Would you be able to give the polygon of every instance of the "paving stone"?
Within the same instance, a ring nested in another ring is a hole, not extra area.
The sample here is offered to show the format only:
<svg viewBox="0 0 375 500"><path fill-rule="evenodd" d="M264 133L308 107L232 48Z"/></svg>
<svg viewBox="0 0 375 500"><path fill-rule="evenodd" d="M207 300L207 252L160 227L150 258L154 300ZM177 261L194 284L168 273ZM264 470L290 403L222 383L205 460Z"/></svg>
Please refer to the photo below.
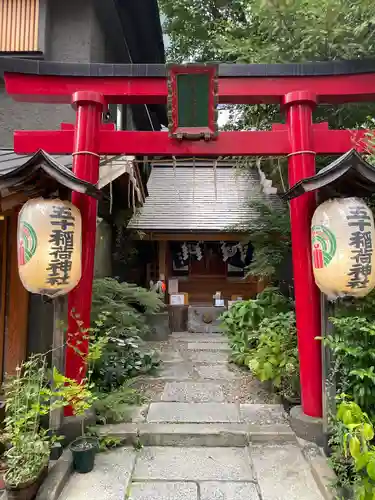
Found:
<svg viewBox="0 0 375 500"><path fill-rule="evenodd" d="M134 465L136 454L133 448L122 448L117 450L97 455L96 457L94 470L86 474L80 474L74 473L70 478L59 499L60 500L94 500L98 499L113 500L118 500L124 498Z"/></svg>
<svg viewBox="0 0 375 500"><path fill-rule="evenodd" d="M193 447L184 448L176 447L151 447L149 448L143 448L139 453L133 476L133 481L163 480L184 481L249 481L253 480L253 475L247 448L215 447L216 448Z"/></svg>
<svg viewBox="0 0 375 500"><path fill-rule="evenodd" d="M314 480L308 464L302 455L298 445L288 444L281 446L251 446L250 451L254 467L256 477L258 481L263 500L301 500L301 492L303 492L303 500L324 500Z"/></svg>
<svg viewBox="0 0 375 500"><path fill-rule="evenodd" d="M171 335L172 338L175 339L182 337L193 336L191 337L198 336L208 335L211 336L225 336L223 332L222 331L216 332L209 331L201 332L196 332L187 331L183 332L173 332Z"/></svg>
<svg viewBox="0 0 375 500"><path fill-rule="evenodd" d="M206 351L189 351L188 354L189 358L191 359L193 363L206 364L228 364L228 353L219 351L220 352Z"/></svg>
<svg viewBox="0 0 375 500"><path fill-rule="evenodd" d="M179 364L168 363L159 371L155 377L160 380L177 380L175 381L183 380L187 380L193 378L193 368L191 364L177 363Z"/></svg>
<svg viewBox="0 0 375 500"><path fill-rule="evenodd" d="M287 419L282 405L274 404L240 404L240 413L241 421L252 424L279 424L285 423Z"/></svg>
<svg viewBox="0 0 375 500"><path fill-rule="evenodd" d="M189 342L187 346L188 350L207 351L223 351L230 352L230 348L228 343L219 342L215 343L193 342Z"/></svg>
<svg viewBox="0 0 375 500"><path fill-rule="evenodd" d="M223 365L197 365L195 368L201 378L206 379L216 380L220 379L225 380L233 380L237 378L235 373L229 370L227 366Z"/></svg>
<svg viewBox="0 0 375 500"><path fill-rule="evenodd" d="M153 423L162 422L203 423L216 423L239 422L239 413L238 406L234 403L184 403L162 402L151 403L147 417L147 422Z"/></svg>
<svg viewBox="0 0 375 500"><path fill-rule="evenodd" d="M128 492L128 496L129 500L151 500L149 499L158 500L198 500L198 492L197 485L193 483L181 482L153 482L141 483L137 482L132 484Z"/></svg>
<svg viewBox="0 0 375 500"><path fill-rule="evenodd" d="M175 339L179 342L184 342L213 343L220 343L227 342L227 337L223 335L219 334L204 334L200 335L196 334L186 334L186 335L178 337Z"/></svg>
<svg viewBox="0 0 375 500"><path fill-rule="evenodd" d="M200 402L219 402L224 401L224 395L220 385L209 382L205 383L197 382L172 382L166 384L161 398L162 401L177 402L199 403Z"/></svg>
<svg viewBox="0 0 375 500"><path fill-rule="evenodd" d="M205 482L200 484L200 500L259 500L259 497L255 483L217 482Z"/></svg>
<svg viewBox="0 0 375 500"><path fill-rule="evenodd" d="M174 363L183 362L183 359L179 351L175 350L161 350L163 351L158 351L158 355L162 363Z"/></svg>

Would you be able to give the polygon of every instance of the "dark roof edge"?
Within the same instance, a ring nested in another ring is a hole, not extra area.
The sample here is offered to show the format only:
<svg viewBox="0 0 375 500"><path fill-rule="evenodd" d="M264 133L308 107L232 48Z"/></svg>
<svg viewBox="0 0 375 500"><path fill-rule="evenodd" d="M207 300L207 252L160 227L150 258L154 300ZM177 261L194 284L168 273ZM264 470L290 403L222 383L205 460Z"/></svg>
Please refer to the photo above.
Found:
<svg viewBox="0 0 375 500"><path fill-rule="evenodd" d="M167 66L163 64L131 64L73 63L53 62L7 57L0 57L0 73L9 72L48 76L109 77L145 77L164 78L167 73ZM313 76L328 76L349 75L369 73L375 73L375 58L363 59L335 61L277 64L219 64L219 76L224 77L290 77Z"/></svg>
<svg viewBox="0 0 375 500"><path fill-rule="evenodd" d="M198 228L193 230L189 229L168 229L142 228L135 225L131 225L131 221L128 226L129 229L141 231L147 234L167 234L174 235L178 234L189 235L193 236L199 234L197 235L229 234L248 235L248 231L222 229L221 228L208 230L206 229L200 229Z"/></svg>
<svg viewBox="0 0 375 500"><path fill-rule="evenodd" d="M0 185L4 188L11 188L14 186L20 186L28 181L32 174L40 170L60 184L74 191L99 199L106 197L96 186L88 182L78 178L67 168L43 150L39 150L32 156L25 161L22 165L0 177Z"/></svg>

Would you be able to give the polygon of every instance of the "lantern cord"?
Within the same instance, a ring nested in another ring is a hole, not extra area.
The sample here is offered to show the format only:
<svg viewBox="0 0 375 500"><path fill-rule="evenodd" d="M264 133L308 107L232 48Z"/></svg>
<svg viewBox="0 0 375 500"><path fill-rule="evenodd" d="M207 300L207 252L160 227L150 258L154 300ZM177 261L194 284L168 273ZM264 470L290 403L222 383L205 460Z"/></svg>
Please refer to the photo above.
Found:
<svg viewBox="0 0 375 500"><path fill-rule="evenodd" d="M287 157L290 157L295 155L304 154L311 154L316 155L316 153L315 151L307 150L303 150L301 151L293 152L287 155Z"/></svg>
<svg viewBox="0 0 375 500"><path fill-rule="evenodd" d="M193 161L193 194L192 192L193 196L193 204L195 200L195 181L196 165L196 160L194 156Z"/></svg>
<svg viewBox="0 0 375 500"><path fill-rule="evenodd" d="M100 158L100 155L96 153L88 151L79 151L77 152L73 152L72 155L73 156L84 154L95 156L95 157Z"/></svg>
<svg viewBox="0 0 375 500"><path fill-rule="evenodd" d="M112 180L110 183L110 208L109 206L110 215L112 215L113 203L113 189Z"/></svg>
<svg viewBox="0 0 375 500"><path fill-rule="evenodd" d="M214 180L214 185L215 201L217 201L217 167L218 161L220 158L219 156L219 159L215 159L213 162L213 166Z"/></svg>
<svg viewBox="0 0 375 500"><path fill-rule="evenodd" d="M285 184L284 180L281 167L281 162L279 157L278 159L278 169L282 186L284 193L286 190Z"/></svg>

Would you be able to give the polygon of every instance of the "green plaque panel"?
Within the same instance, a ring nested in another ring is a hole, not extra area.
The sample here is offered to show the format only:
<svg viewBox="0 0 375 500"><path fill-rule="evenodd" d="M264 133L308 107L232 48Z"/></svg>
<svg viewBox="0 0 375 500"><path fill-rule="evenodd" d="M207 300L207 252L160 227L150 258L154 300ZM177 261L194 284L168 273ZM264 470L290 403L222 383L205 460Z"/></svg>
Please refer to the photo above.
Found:
<svg viewBox="0 0 375 500"><path fill-rule="evenodd" d="M168 87L168 105L169 129L171 137L182 140L182 139L199 140L199 139L210 140L216 138L218 133L217 120L217 90L218 86L217 73L217 65L213 64L207 65L195 65L194 64L180 66L172 65L169 70Z"/></svg>
<svg viewBox="0 0 375 500"><path fill-rule="evenodd" d="M210 74L183 74L177 75L177 91L178 113L178 127L209 127L209 113L210 101L209 97L210 89Z"/></svg>

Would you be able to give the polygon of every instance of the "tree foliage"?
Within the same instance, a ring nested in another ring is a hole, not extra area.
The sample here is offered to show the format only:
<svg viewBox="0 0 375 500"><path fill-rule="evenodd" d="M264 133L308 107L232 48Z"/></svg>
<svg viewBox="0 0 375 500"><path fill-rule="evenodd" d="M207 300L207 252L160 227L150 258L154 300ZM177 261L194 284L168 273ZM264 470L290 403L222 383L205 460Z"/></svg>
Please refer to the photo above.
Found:
<svg viewBox="0 0 375 500"><path fill-rule="evenodd" d="M160 6L165 15L164 31L169 36L170 42L167 52L168 60L177 62L212 61L234 63L282 63L364 58L373 56L375 45L375 13L372 0L159 0ZM280 229L284 239L287 235L287 215L281 219L286 222L281 229L277 213L264 209L260 216L262 229L250 227L251 240L255 247L255 259L250 271L268 276L273 274L289 243L288 239L276 241L274 236ZM224 129L269 129L274 122L281 122L285 119L278 106L259 104L229 106L230 118ZM314 114L314 122L327 121L332 128L355 128L364 124L375 115L375 103L356 103L339 106L318 106ZM287 164L283 159L272 159L267 162L262 161L262 169L278 188L284 189L287 184ZM331 160L326 158L317 157L318 168Z"/></svg>
<svg viewBox="0 0 375 500"><path fill-rule="evenodd" d="M375 13L372 0L170 0L158 0L166 18L164 29L170 40L167 57L174 62L213 61L245 63L275 63L319 61L373 57L375 45ZM374 105L356 104L341 107L320 106L316 113L316 121L326 120L335 128L349 128L365 122L368 115L373 115ZM271 122L280 120L279 109L274 106L232 106L232 119L228 126L232 128L245 129L250 127L267 128Z"/></svg>

